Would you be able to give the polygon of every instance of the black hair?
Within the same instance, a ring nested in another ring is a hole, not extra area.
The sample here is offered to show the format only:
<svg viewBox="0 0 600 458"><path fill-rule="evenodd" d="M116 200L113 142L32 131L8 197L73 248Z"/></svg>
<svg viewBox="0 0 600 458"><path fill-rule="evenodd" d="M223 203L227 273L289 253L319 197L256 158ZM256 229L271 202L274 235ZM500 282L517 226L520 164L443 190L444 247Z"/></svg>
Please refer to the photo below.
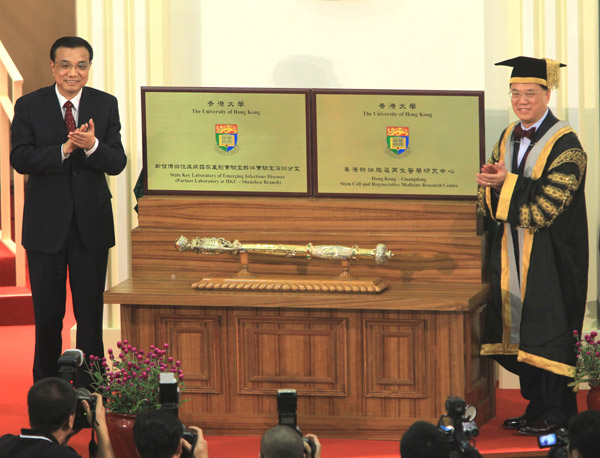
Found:
<svg viewBox="0 0 600 458"><path fill-rule="evenodd" d="M587 410L576 415L569 420L568 426L569 450L577 449L582 454L583 458L600 458L600 449L598 442L600 435L600 411L595 411Z"/></svg>
<svg viewBox="0 0 600 458"><path fill-rule="evenodd" d="M148 409L137 415L134 423L133 432L135 444L139 454L143 458L171 458L177 451L183 435L183 425L175 414L167 411L152 409Z"/></svg>
<svg viewBox="0 0 600 458"><path fill-rule="evenodd" d="M261 439L261 458L302 458L304 450L304 444L302 438L298 432L289 426L278 425L267 430L263 435Z"/></svg>
<svg viewBox="0 0 600 458"><path fill-rule="evenodd" d="M417 421L408 429L402 437L400 443L400 453L402 458L449 458L450 454L450 448L449 443L443 432L438 428L432 424L424 421Z"/></svg>
<svg viewBox="0 0 600 458"><path fill-rule="evenodd" d="M30 427L48 433L52 433L67 425L68 419L76 410L77 400L77 396L73 387L65 380L55 377L51 377L38 380L29 390L27 398Z"/></svg>
<svg viewBox="0 0 600 458"><path fill-rule="evenodd" d="M84 47L88 50L89 54L89 61L91 62L93 58L93 50L90 44L84 38L69 36L59 38L55 41L50 50L50 59L54 62L56 55L56 50L61 47L71 48L75 48Z"/></svg>

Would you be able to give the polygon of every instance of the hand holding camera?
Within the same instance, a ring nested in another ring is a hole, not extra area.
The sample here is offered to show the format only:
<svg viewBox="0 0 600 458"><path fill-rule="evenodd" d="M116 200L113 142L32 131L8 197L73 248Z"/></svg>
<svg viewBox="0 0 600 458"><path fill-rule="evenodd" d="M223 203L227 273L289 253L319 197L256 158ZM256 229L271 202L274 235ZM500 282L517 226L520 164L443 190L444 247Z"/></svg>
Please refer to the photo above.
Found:
<svg viewBox="0 0 600 458"><path fill-rule="evenodd" d="M308 434L303 437L304 444L305 454L304 454L306 458L320 458L321 454L321 445L316 435L312 434Z"/></svg>
<svg viewBox="0 0 600 458"><path fill-rule="evenodd" d="M89 390L78 389L78 399L82 404L82 408L84 413L84 417L87 422L88 426L95 429L102 424L106 425L106 414L102 399L102 397L97 393L89 393ZM79 394L80 390L87 391L87 394Z"/></svg>
<svg viewBox="0 0 600 458"><path fill-rule="evenodd" d="M207 441L204 439L202 429L192 426L185 431L189 434L184 433L183 443L184 453L182 453L182 457L186 456L196 458L208 458L208 448Z"/></svg>

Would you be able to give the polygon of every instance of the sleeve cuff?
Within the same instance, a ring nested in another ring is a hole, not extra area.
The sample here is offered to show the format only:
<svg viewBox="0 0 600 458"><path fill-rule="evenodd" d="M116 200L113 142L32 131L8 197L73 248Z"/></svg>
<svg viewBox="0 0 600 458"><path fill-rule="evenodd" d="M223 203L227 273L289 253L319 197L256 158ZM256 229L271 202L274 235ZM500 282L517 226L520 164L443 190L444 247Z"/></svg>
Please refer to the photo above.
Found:
<svg viewBox="0 0 600 458"><path fill-rule="evenodd" d="M95 152L98 147L99 143L99 139L95 138L95 142L93 146L88 150L84 150L84 152L88 157Z"/></svg>

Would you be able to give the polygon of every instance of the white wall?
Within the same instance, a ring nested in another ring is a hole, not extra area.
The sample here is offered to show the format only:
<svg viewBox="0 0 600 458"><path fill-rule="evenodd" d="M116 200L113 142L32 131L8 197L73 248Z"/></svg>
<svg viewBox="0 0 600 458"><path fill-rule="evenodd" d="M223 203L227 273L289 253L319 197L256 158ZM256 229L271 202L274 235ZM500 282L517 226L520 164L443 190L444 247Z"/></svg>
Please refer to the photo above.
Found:
<svg viewBox="0 0 600 458"><path fill-rule="evenodd" d="M314 87L473 90L483 90L485 73L483 29L484 5L480 0L236 0L191 2L187 0L171 0L172 74L171 84L183 86L280 87ZM460 21L455 20L460 10Z"/></svg>

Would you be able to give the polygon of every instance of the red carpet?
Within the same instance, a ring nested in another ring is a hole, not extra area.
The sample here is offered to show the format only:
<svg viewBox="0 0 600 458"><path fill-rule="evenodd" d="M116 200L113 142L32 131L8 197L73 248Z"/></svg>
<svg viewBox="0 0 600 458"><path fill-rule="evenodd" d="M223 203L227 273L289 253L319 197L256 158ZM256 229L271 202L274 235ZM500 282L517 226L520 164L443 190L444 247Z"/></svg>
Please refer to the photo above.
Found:
<svg viewBox="0 0 600 458"><path fill-rule="evenodd" d="M32 362L34 333L33 326L5 326L0 329L0 389L0 435L7 433L18 434L21 427L28 427L26 401L26 394L32 382L31 368ZM506 417L518 415L524 411L525 403L520 396L518 390L497 390L497 417L487 424L480 427L480 435L476 438L478 450L486 457L493 456L520 457L547 456L547 450L538 449L536 438L524 436L500 428L500 424ZM376 458L399 457L399 441L371 441L359 440L335 439L322 439L323 451L323 458L336 458L369 457ZM260 437L226 437L208 436L210 458L256 458L258 454ZM71 439L70 444L84 457L88 457L87 444L90 439L90 431L86 429ZM64 348L68 347L70 328L74 322L72 311L68 309L63 336ZM580 411L585 409L585 391L579 395Z"/></svg>

